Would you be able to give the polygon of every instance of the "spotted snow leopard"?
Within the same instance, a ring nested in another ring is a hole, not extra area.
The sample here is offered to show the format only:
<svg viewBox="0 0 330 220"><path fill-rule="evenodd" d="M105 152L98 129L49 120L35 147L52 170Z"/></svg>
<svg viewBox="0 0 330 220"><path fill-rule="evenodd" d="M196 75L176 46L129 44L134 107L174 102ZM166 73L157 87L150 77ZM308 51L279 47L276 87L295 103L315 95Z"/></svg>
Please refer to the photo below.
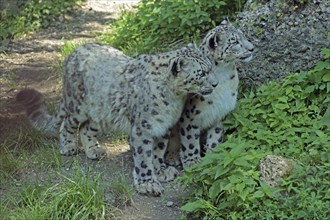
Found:
<svg viewBox="0 0 330 220"><path fill-rule="evenodd" d="M171 127L178 121L188 94L195 93L202 95L210 94L218 84L213 72L211 72L212 64L203 54L195 44L190 44L178 50L154 55L141 55L136 58L130 58L118 50L108 46L97 44L86 44L76 49L65 61L63 79L63 96L55 116L49 114L41 93L34 89L26 89L17 93L16 100L24 105L29 119L34 127L50 135L56 135L59 131L60 141L60 153L64 155L72 155L77 153L77 134L88 158L97 159L103 156L106 152L104 148L100 146L97 140L100 134L122 131L128 134L134 162L133 177L137 191L143 194L148 194L159 196L163 190L160 181L170 181L176 176L178 171L173 167L165 165L164 158L153 156L157 153L164 155L165 148L158 144L159 140L165 137Z"/></svg>
<svg viewBox="0 0 330 220"><path fill-rule="evenodd" d="M210 95L190 94L187 100L185 107L177 125L172 130L172 136L169 142L169 146L165 156L168 164L174 165L178 165L182 163L183 167L188 167L200 160L202 151L209 152L222 142L224 133L222 119L235 108L237 97L239 79L235 63L238 62L249 62L252 58L252 54L254 47L246 38L242 32L225 19L220 25L209 31L203 39L199 47L204 55L208 57L213 62L213 69L219 82L219 84Z"/></svg>

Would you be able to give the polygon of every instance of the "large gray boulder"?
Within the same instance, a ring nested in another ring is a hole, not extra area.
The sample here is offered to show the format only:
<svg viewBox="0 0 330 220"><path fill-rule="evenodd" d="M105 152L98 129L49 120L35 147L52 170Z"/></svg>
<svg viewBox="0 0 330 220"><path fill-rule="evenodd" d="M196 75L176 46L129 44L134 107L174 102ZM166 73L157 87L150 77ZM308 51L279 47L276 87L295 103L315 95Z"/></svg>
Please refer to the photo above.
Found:
<svg viewBox="0 0 330 220"><path fill-rule="evenodd" d="M326 0L248 0L242 13L239 14L236 22L250 41L254 44L256 49L254 60L249 63L243 63L238 65L240 72L240 79L243 84L250 87L257 87L269 81L282 79L290 73L296 72L300 70L308 70L314 66L316 62L321 59L320 52L321 48L330 48L330 1Z"/></svg>

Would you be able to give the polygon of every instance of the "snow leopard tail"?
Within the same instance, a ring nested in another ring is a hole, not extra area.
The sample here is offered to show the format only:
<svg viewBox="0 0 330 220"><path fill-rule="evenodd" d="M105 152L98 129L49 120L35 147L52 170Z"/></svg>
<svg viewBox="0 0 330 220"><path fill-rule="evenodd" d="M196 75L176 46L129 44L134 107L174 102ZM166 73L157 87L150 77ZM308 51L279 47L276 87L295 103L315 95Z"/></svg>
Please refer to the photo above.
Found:
<svg viewBox="0 0 330 220"><path fill-rule="evenodd" d="M63 109L63 101L61 101L59 108L54 116L50 114L46 105L43 95L35 89L25 89L21 91L16 95L16 101L22 105L25 109L26 114L30 122L34 128L42 132L48 136L52 137L56 136L59 132L60 126L62 121L66 115Z"/></svg>

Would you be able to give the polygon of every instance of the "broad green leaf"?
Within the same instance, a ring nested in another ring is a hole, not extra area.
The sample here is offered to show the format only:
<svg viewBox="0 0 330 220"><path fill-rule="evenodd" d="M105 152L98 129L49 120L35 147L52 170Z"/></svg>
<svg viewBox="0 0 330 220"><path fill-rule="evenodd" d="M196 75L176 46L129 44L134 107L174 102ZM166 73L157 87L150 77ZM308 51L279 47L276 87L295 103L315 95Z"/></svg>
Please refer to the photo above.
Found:
<svg viewBox="0 0 330 220"><path fill-rule="evenodd" d="M329 130L330 128L330 108L327 108L326 112L324 114L322 119L321 120L322 124L326 125L328 128Z"/></svg>
<svg viewBox="0 0 330 220"><path fill-rule="evenodd" d="M227 191L228 190L233 190L235 187L235 185L231 183L229 183L225 185L222 189Z"/></svg>
<svg viewBox="0 0 330 220"><path fill-rule="evenodd" d="M239 174L233 174L230 176L228 178L230 182L231 183L235 184L235 185L242 182L241 178L242 176L240 171Z"/></svg>
<svg viewBox="0 0 330 220"><path fill-rule="evenodd" d="M321 53L324 57L326 59L330 58L330 49L328 48L322 48L321 51Z"/></svg>
<svg viewBox="0 0 330 220"><path fill-rule="evenodd" d="M289 86L291 87L287 87L285 91L286 91L286 95L290 94L292 92L293 88L294 87Z"/></svg>
<svg viewBox="0 0 330 220"><path fill-rule="evenodd" d="M274 107L281 110L288 109L289 107L289 105L287 104L276 103L278 104L274 104Z"/></svg>
<svg viewBox="0 0 330 220"><path fill-rule="evenodd" d="M228 201L221 202L219 206L217 207L221 210L224 210L228 207L233 207L236 203L236 201L232 200Z"/></svg>
<svg viewBox="0 0 330 220"><path fill-rule="evenodd" d="M245 187L246 186L245 183L240 183L236 185L236 190L239 192L241 192Z"/></svg>
<svg viewBox="0 0 330 220"><path fill-rule="evenodd" d="M196 201L187 203L187 204L181 207L181 210L188 212L192 212L197 210L200 209L206 208L208 206L204 203L206 202L202 200L198 200Z"/></svg>
<svg viewBox="0 0 330 220"><path fill-rule="evenodd" d="M251 165L246 159L245 157L240 157L234 160L234 164L237 165L245 167L250 167Z"/></svg>
<svg viewBox="0 0 330 220"><path fill-rule="evenodd" d="M240 155L244 148L244 143L242 143L238 144L235 148L234 146L233 148L230 152L230 154L234 157L238 157L236 156Z"/></svg>
<svg viewBox="0 0 330 220"><path fill-rule="evenodd" d="M315 133L321 138L326 138L327 136L325 133L319 130L315 130Z"/></svg>
<svg viewBox="0 0 330 220"><path fill-rule="evenodd" d="M262 181L260 181L260 185L264 193L267 193L265 194L269 197L272 197L273 195L271 188L265 183Z"/></svg>
<svg viewBox="0 0 330 220"><path fill-rule="evenodd" d="M244 178L242 180L246 185L250 185L253 186L257 184L256 181L252 180L254 179L251 179L255 177L253 176L252 176L252 178ZM259 179L259 175L258 177L255 179Z"/></svg>
<svg viewBox="0 0 330 220"><path fill-rule="evenodd" d="M211 155L213 154L210 154L208 155L202 159L201 163L199 163L203 165L203 166L213 163L215 161L217 161L213 158L212 157Z"/></svg>
<svg viewBox="0 0 330 220"><path fill-rule="evenodd" d="M219 177L223 176L223 175L228 173L230 170L230 168L228 167L224 168L223 169L220 165L216 171L214 178L215 179L217 179Z"/></svg>
<svg viewBox="0 0 330 220"><path fill-rule="evenodd" d="M322 78L323 81L326 82L330 82L330 71L328 71Z"/></svg>
<svg viewBox="0 0 330 220"><path fill-rule="evenodd" d="M260 191L256 191L253 195L253 198L259 198L264 196L264 192L259 190Z"/></svg>
<svg viewBox="0 0 330 220"><path fill-rule="evenodd" d="M214 182L211 186L209 190L209 197L212 199L216 198L222 190L221 187L220 182L222 181L218 180Z"/></svg>
<svg viewBox="0 0 330 220"><path fill-rule="evenodd" d="M285 103L287 103L288 99L288 97L284 96L280 97L278 97L278 101Z"/></svg>
<svg viewBox="0 0 330 220"><path fill-rule="evenodd" d="M250 193L249 190L246 189L240 192L239 193L239 197L244 201L245 201L248 194Z"/></svg>
<svg viewBox="0 0 330 220"><path fill-rule="evenodd" d="M306 93L311 93L315 90L315 86L313 85L307 87L306 88L304 91Z"/></svg>
<svg viewBox="0 0 330 220"><path fill-rule="evenodd" d="M227 154L224 159L223 164L224 162L224 166L225 168L235 159L229 154Z"/></svg>
<svg viewBox="0 0 330 220"><path fill-rule="evenodd" d="M317 63L314 69L314 71L320 71L326 69L330 69L330 64L329 62L325 62L321 61Z"/></svg>
<svg viewBox="0 0 330 220"><path fill-rule="evenodd" d="M293 88L294 91L298 91L298 92L302 91L302 89L299 85L295 85Z"/></svg>

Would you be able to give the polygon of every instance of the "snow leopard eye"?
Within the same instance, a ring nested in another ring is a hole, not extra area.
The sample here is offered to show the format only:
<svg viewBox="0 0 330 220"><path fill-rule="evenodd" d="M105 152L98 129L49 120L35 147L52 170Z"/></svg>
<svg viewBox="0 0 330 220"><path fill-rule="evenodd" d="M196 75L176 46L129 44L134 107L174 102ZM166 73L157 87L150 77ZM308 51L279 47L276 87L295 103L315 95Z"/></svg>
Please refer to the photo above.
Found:
<svg viewBox="0 0 330 220"><path fill-rule="evenodd" d="M229 40L230 43L236 43L237 42L237 38L234 36L232 36Z"/></svg>

